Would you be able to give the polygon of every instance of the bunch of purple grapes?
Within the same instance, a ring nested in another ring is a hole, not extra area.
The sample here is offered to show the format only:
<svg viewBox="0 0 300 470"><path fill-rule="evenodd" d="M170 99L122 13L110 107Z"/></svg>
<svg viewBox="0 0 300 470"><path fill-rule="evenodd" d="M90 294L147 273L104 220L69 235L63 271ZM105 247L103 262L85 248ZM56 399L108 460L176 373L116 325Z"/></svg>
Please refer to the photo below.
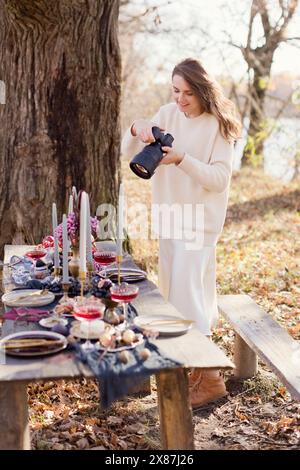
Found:
<svg viewBox="0 0 300 470"><path fill-rule="evenodd" d="M92 284L93 286L91 290L91 294L99 298L110 298L110 288L113 284L111 280L109 279L102 279L99 275L94 275L92 280Z"/></svg>

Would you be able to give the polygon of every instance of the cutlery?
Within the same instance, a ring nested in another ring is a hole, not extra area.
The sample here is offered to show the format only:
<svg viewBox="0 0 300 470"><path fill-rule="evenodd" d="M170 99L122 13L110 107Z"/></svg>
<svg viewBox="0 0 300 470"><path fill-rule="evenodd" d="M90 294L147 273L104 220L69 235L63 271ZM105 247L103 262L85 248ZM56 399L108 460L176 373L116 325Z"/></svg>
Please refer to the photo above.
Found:
<svg viewBox="0 0 300 470"><path fill-rule="evenodd" d="M7 349L15 349L30 348L46 346L56 346L61 345L63 344L62 340L58 340L38 339L21 339L17 340L10 340L1 344L1 347Z"/></svg>
<svg viewBox="0 0 300 470"><path fill-rule="evenodd" d="M24 295L24 294L17 297L13 299L14 302L17 301L28 298L29 297L34 297L34 296L38 297L49 294L47 289L43 289L38 292L29 293Z"/></svg>
<svg viewBox="0 0 300 470"><path fill-rule="evenodd" d="M6 263L5 263L1 261L0 262L0 267L2 267L7 266L11 268L12 267L22 262L22 258L18 258L18 259L12 262Z"/></svg>
<svg viewBox="0 0 300 470"><path fill-rule="evenodd" d="M165 325L176 324L187 324L189 325L195 323L195 321L183 319L180 319L176 320L155 320L148 322L142 323L141 326Z"/></svg>

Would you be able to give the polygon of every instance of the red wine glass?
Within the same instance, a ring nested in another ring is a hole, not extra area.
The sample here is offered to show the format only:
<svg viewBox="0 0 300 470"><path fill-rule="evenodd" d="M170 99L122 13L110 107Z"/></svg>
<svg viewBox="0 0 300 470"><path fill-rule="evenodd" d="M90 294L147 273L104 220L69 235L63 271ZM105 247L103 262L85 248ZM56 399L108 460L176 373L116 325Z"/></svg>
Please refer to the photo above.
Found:
<svg viewBox="0 0 300 470"><path fill-rule="evenodd" d="M107 276L106 267L115 262L116 260L116 252L112 251L96 251L93 256L95 261L96 262L100 264L101 268L103 268L103 274L105 278Z"/></svg>
<svg viewBox="0 0 300 470"><path fill-rule="evenodd" d="M94 345L90 340L90 325L92 321L103 317L105 309L105 306L100 299L93 297L85 298L79 299L73 303L73 316L78 320L82 322L88 322L87 332L87 336L86 340L82 345L82 347L85 351L94 349Z"/></svg>
<svg viewBox="0 0 300 470"><path fill-rule="evenodd" d="M36 268L36 264L37 260L43 258L47 253L45 249L36 247L34 249L29 251L25 253L25 256L29 258L33 261L34 269Z"/></svg>
<svg viewBox="0 0 300 470"><path fill-rule="evenodd" d="M110 288L111 300L117 302L121 302L123 307L124 319L124 323L125 327L131 323L128 318L128 303L135 299L137 296L139 291L139 287L135 285L130 284L123 282L123 283L114 285Z"/></svg>

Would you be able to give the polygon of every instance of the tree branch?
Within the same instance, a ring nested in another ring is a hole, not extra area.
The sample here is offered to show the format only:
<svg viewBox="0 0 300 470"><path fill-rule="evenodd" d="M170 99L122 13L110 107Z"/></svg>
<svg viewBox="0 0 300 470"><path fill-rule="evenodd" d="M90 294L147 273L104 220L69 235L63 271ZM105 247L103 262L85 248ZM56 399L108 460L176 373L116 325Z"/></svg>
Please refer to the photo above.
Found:
<svg viewBox="0 0 300 470"><path fill-rule="evenodd" d="M282 10L282 13L280 18L277 24L277 26L279 22L283 17L283 22L280 28L274 31L274 35L275 35L280 39L278 40L282 40L284 39L283 34L289 22L292 18L295 12L298 5L298 0L289 0L288 5L284 5L283 1L282 0L279 2Z"/></svg>
<svg viewBox="0 0 300 470"><path fill-rule="evenodd" d="M300 40L300 36L296 37L293 37L283 38L281 42L284 42L294 40Z"/></svg>
<svg viewBox="0 0 300 470"><path fill-rule="evenodd" d="M261 19L264 31L265 37L267 38L270 34L272 28L271 27L266 0L257 0L257 6Z"/></svg>
<svg viewBox="0 0 300 470"><path fill-rule="evenodd" d="M225 43L241 50L242 48L243 50L243 45L239 45L233 42L232 39L231 35L226 30L222 30L222 33L226 36L228 37L228 41Z"/></svg>
<svg viewBox="0 0 300 470"><path fill-rule="evenodd" d="M256 0L253 0L251 6L251 7L248 32L246 49L250 49L251 47L252 30L253 26L254 19L258 12L258 7L256 3Z"/></svg>

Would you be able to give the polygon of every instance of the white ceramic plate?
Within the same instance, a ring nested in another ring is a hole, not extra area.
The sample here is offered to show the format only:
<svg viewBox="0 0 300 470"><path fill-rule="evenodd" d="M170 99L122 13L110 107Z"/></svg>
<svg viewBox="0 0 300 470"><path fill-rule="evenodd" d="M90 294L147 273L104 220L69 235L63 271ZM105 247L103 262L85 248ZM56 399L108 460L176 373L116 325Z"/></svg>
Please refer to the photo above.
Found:
<svg viewBox="0 0 300 470"><path fill-rule="evenodd" d="M18 356L27 357L49 355L60 351L66 348L68 343L67 339L63 335L53 332L43 331L39 331L36 330L32 331L24 331L11 334L7 336L0 340L0 350L5 351L5 354L14 356ZM22 339L50 339L59 341L59 344L51 346L46 344L46 345L38 347L19 348L9 349L5 349L5 343L11 340L20 340Z"/></svg>
<svg viewBox="0 0 300 470"><path fill-rule="evenodd" d="M129 345L126 345L114 348L107 348L103 346L98 342L96 344L96 349L101 350L99 351L104 351L107 349L107 352L120 352L120 351L132 349L143 343L144 339L143 335L142 334L138 334L138 340L133 343Z"/></svg>
<svg viewBox="0 0 300 470"><path fill-rule="evenodd" d="M127 282L134 282L141 281L147 278L147 273L139 269L129 268L121 268L120 272L122 281ZM112 281L116 281L118 278L118 268L107 268L106 270L102 270L96 274L103 278L108 278L112 280Z"/></svg>
<svg viewBox="0 0 300 470"><path fill-rule="evenodd" d="M63 318L59 318L54 316L50 316L45 318L44 318L39 321L39 324L43 327L47 328L51 328L59 324L63 326L67 325L68 324L68 320Z"/></svg>
<svg viewBox="0 0 300 470"><path fill-rule="evenodd" d="M52 292L47 292L46 294L40 295L39 294L41 291L38 289L23 289L9 292L4 294L1 299L4 304L13 307L18 307L22 306L25 307L29 307L42 306L50 304L56 298ZM22 296L21 300L18 298ZM38 295L32 295L36 293ZM25 297L26 293L28 295Z"/></svg>
<svg viewBox="0 0 300 470"><path fill-rule="evenodd" d="M160 336L178 336L186 333L192 327L192 323L187 323L181 322L179 317L168 315L145 315L135 317L134 321L133 321L136 326L142 330L154 330L158 332Z"/></svg>
<svg viewBox="0 0 300 470"><path fill-rule="evenodd" d="M102 320L94 320L90 322L90 325L88 325L88 322L84 322L76 321L72 322L72 326L70 330L70 334L78 338L83 339L98 339L100 335L104 332L105 328L108 325Z"/></svg>

